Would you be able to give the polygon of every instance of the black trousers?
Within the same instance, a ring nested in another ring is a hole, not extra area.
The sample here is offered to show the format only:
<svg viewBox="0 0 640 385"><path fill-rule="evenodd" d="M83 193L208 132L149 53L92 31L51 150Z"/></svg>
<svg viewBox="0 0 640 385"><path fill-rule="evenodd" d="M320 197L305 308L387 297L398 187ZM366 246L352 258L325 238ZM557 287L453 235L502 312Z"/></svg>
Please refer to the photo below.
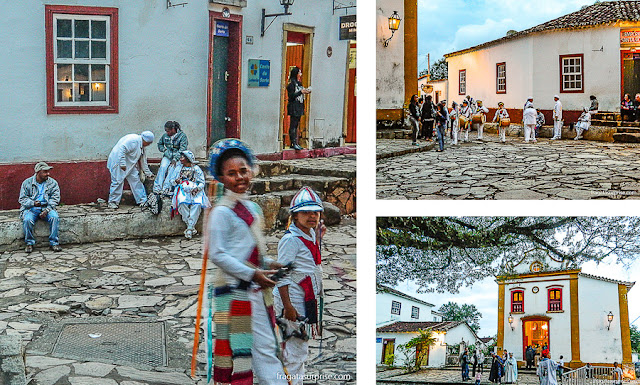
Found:
<svg viewBox="0 0 640 385"><path fill-rule="evenodd" d="M431 139L433 136L433 131L435 120L433 119L427 119L422 121L422 135L420 135L426 139Z"/></svg>
<svg viewBox="0 0 640 385"><path fill-rule="evenodd" d="M302 116L296 116L290 115L290 124L289 131L290 145L293 146L298 144L298 129L301 117Z"/></svg>

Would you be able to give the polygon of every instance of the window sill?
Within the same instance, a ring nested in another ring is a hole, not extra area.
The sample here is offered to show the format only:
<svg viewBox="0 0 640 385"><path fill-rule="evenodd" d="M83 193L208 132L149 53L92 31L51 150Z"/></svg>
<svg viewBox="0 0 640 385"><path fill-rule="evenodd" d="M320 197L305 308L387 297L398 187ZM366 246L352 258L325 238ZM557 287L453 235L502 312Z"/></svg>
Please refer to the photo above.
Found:
<svg viewBox="0 0 640 385"><path fill-rule="evenodd" d="M548 311L545 313L564 313L564 310L557 310L555 311Z"/></svg>
<svg viewBox="0 0 640 385"><path fill-rule="evenodd" d="M57 107L56 106L47 108L47 114L118 114L118 108L114 106L76 106L78 107L73 106Z"/></svg>
<svg viewBox="0 0 640 385"><path fill-rule="evenodd" d="M511 312L511 314L525 314L525 312Z"/></svg>

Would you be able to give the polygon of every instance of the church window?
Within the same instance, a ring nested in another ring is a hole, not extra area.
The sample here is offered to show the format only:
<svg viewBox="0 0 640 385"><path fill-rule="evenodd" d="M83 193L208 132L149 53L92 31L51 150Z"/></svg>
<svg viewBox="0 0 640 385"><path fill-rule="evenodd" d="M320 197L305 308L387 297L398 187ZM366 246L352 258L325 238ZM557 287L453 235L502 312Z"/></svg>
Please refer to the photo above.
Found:
<svg viewBox="0 0 640 385"><path fill-rule="evenodd" d="M401 311L401 303L397 301L392 301L391 312L391 314L400 315Z"/></svg>
<svg viewBox="0 0 640 385"><path fill-rule="evenodd" d="M524 292L521 290L514 290L511 294L511 312L518 313L524 312Z"/></svg>
<svg viewBox="0 0 640 385"><path fill-rule="evenodd" d="M562 289L558 288L550 288L548 291L548 311L562 311Z"/></svg>

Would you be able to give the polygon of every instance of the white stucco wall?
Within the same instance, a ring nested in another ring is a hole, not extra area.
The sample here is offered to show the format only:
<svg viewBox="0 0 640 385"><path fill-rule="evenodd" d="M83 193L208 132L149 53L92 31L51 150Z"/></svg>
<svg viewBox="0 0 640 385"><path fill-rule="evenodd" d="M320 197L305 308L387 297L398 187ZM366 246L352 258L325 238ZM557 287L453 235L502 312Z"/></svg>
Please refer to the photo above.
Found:
<svg viewBox="0 0 640 385"><path fill-rule="evenodd" d="M402 108L404 101L404 20L404 2L396 0L376 0L376 109L397 109ZM391 32L388 27L388 19L392 14L396 10L402 20L398 29L393 36L387 47L383 47L383 40L387 39L391 36Z"/></svg>
<svg viewBox="0 0 640 385"><path fill-rule="evenodd" d="M578 282L578 289L579 297L585 299L579 303L580 325L580 357L582 362L609 363L622 362L622 353L618 288L617 284L580 276ZM607 316L611 310L614 315L610 330L607 330Z"/></svg>
<svg viewBox="0 0 640 385"><path fill-rule="evenodd" d="M398 321L420 321L424 322L429 321L433 321L433 317L430 311L435 307L425 305L421 303L414 301L389 293L376 293L376 325L389 324L387 323ZM401 303L401 310L400 315L391 314L391 309L392 301L396 301ZM411 318L412 305L419 308L419 319Z"/></svg>
<svg viewBox="0 0 640 385"><path fill-rule="evenodd" d="M56 1L34 2L3 2L0 9L7 22L0 23L0 36L4 36L0 49L4 64L0 69L0 108L3 112L0 135L10 138L0 149L0 163L29 162L43 159L43 152L47 161L104 160L120 136L149 129L159 138L166 120L178 120L189 139L189 147L199 157L206 155L206 134L209 27L209 10L221 11L223 6L206 2L188 1L186 6L167 9L165 0L151 0L131 2L115 0L84 0L72 2L76 6L118 7L119 49L119 114L80 114L46 115L45 30L44 22L45 4L60 4ZM298 0L290 9L292 16L278 17L264 36L260 39L260 19L263 6L269 14L283 12L280 5L267 0L251 0L246 8L230 6L231 14L243 14L242 81L242 113L241 138L249 143L257 153L279 152L279 121L280 117L283 22L315 27L311 82L313 92L310 101L310 130L312 142L317 138L323 143L339 141L342 136L343 108L348 41L339 41L339 18L344 12L333 14L331 4L309 0ZM248 59L271 59L271 86L264 88L247 88ZM254 45L244 44L246 34L254 37ZM161 157L154 144L148 156ZM333 54L329 59L325 53L328 46L332 46Z"/></svg>
<svg viewBox="0 0 640 385"><path fill-rule="evenodd" d="M401 365L404 357L399 352L397 348L400 345L405 344L413 338L417 337L418 333L377 333L376 337L382 341L380 342L376 342L376 365L381 363L383 345L382 340L387 339L395 339L394 350L395 360L394 365ZM436 344L430 347L428 366L431 367L441 367L445 365L446 348L445 344L446 334L443 332L434 332L432 337L436 338Z"/></svg>
<svg viewBox="0 0 640 385"><path fill-rule="evenodd" d="M560 355L564 355L565 361L570 361L571 353L570 288L568 275L560 275L556 276L531 278L522 278L515 282L505 284L504 323L504 349L513 353L517 360L524 360L523 353L523 344L522 317L538 315L550 317L549 324L549 346L552 359L558 359ZM524 314L512 314L514 331L507 320L511 309L511 293L514 288L524 288ZM547 286L562 286L562 313L548 312ZM534 286L538 286L539 292L534 294L532 290Z"/></svg>
<svg viewBox="0 0 640 385"><path fill-rule="evenodd" d="M449 102L448 91L448 80L443 80L427 82L426 77L418 80L418 97L426 97L427 95L431 95L434 103L436 102L436 92L440 91L440 100L446 99L448 107L452 104ZM425 93L422 89L423 84L433 86L433 91Z"/></svg>
<svg viewBox="0 0 640 385"><path fill-rule="evenodd" d="M572 31L556 31L533 34L480 50L448 58L449 68L449 85L450 95L454 98L462 100L463 96L458 96L458 73L460 69L467 69L467 93L478 99L482 99L488 107L495 107L498 101L504 101L506 108L521 108L529 95L533 96L536 107L542 109L552 109L554 104L553 95L558 93L566 110L578 110L585 106L589 106L589 95L596 95L600 103L600 110L615 111L619 106L621 76L620 72L619 37L620 27L599 27ZM560 80L559 55L573 54L584 53L584 93L560 93ZM496 94L496 63L506 62L507 94ZM603 52L599 51L604 46Z"/></svg>

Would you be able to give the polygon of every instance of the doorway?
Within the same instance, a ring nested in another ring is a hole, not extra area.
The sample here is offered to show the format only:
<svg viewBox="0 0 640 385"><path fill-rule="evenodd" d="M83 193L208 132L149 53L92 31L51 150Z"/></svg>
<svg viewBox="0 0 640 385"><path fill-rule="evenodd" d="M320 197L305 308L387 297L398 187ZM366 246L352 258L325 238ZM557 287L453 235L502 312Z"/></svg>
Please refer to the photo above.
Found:
<svg viewBox="0 0 640 385"><path fill-rule="evenodd" d="M381 364L386 364L388 360L392 360L394 355L394 351L395 339L384 339L383 342ZM393 364L393 362L390 363Z"/></svg>
<svg viewBox="0 0 640 385"><path fill-rule="evenodd" d="M222 13L210 11L210 37L208 86L207 115L207 142L208 146L221 139L229 137L239 138L241 124L240 119L241 49L242 15L231 15L225 18Z"/></svg>
<svg viewBox="0 0 640 385"><path fill-rule="evenodd" d="M356 45L355 41L351 41L349 45L348 71L347 78L348 79L346 111L347 111L346 118L346 129L345 142L350 143L356 143L356 88L357 79L356 76Z"/></svg>
<svg viewBox="0 0 640 385"><path fill-rule="evenodd" d="M545 345L550 349L549 340L549 320L545 319L528 319L523 321L523 360L526 360L526 354L525 354L527 346L531 345L535 350L538 345L543 350Z"/></svg>
<svg viewBox="0 0 640 385"><path fill-rule="evenodd" d="M303 87L307 88L311 87L311 59L313 32L312 28L297 26L293 26L284 24L284 53L283 80L281 85L282 95L282 101L280 119L282 123L280 133L282 140L281 150L291 145L289 137L289 117L287 113L287 107L288 97L286 89L289 82L289 77L291 69L296 66L301 69L302 75L302 83ZM310 148L309 121L309 113L312 94L306 94L304 104L304 112L301 118L298 130L299 141L299 145L305 148Z"/></svg>
<svg viewBox="0 0 640 385"><path fill-rule="evenodd" d="M633 50L625 50L621 51L622 71L621 100L627 92L630 95L631 100L634 100L634 95L640 91L640 53Z"/></svg>

